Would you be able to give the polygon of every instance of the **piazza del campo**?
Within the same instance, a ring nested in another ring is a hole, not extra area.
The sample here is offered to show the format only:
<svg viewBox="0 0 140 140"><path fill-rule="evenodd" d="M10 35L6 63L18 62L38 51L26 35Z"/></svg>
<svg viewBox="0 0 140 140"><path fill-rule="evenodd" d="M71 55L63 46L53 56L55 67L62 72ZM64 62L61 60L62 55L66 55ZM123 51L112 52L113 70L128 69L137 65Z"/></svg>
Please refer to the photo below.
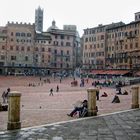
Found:
<svg viewBox="0 0 140 140"><path fill-rule="evenodd" d="M47 31L43 31L43 9L39 6L35 11L35 24L27 23L9 22L4 26L0 26L0 140L75 140L140 140L140 117L139 104L140 100L139 96L140 92L139 85L140 87L140 12L134 13L134 20L127 24L123 22L112 23L104 25L100 24L96 27L83 29L84 33L80 38L76 25L64 25L62 30L57 27L57 21L53 20ZM85 100L89 101L86 112L88 116L80 115L82 110L78 110L72 114L73 107L82 109L81 104ZM115 101L116 96L120 101Z"/></svg>

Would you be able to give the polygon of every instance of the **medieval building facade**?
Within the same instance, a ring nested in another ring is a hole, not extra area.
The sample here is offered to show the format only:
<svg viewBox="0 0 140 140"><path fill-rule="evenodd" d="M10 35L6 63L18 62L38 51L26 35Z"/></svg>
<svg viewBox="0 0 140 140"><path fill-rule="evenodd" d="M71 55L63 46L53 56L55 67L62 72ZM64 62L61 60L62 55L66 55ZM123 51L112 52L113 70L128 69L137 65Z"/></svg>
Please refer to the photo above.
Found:
<svg viewBox="0 0 140 140"><path fill-rule="evenodd" d="M46 32L39 33L35 31L35 24L17 23L9 23L4 27L0 27L0 73L2 74L11 73L9 74L18 73L50 73L48 72L59 70L59 71L66 70L71 70L75 68L77 64L76 61L76 49L80 43L76 40L80 37L76 35L77 31L75 30L67 29L58 29L55 24L55 21L53 21L51 27L50 26Z"/></svg>
<svg viewBox="0 0 140 140"><path fill-rule="evenodd" d="M140 18L140 12L136 13L135 14L135 21L132 22L128 24L124 24L123 22L114 23L107 25L99 25L98 27L92 28L84 29L83 42L83 68L94 69L140 69Z"/></svg>

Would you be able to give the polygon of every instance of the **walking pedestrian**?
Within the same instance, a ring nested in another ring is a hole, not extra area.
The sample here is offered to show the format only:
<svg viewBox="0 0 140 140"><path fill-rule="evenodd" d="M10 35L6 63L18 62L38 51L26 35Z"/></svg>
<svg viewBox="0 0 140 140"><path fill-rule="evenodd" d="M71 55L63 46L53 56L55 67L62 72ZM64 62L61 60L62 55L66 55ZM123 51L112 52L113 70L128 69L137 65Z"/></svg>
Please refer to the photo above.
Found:
<svg viewBox="0 0 140 140"><path fill-rule="evenodd" d="M59 86L57 85L56 93L57 92L59 92Z"/></svg>
<svg viewBox="0 0 140 140"><path fill-rule="evenodd" d="M9 89L11 88L7 88L7 92L5 94L5 98L7 101L8 104L8 96L11 90Z"/></svg>
<svg viewBox="0 0 140 140"><path fill-rule="evenodd" d="M53 96L53 89L51 87L49 96Z"/></svg>

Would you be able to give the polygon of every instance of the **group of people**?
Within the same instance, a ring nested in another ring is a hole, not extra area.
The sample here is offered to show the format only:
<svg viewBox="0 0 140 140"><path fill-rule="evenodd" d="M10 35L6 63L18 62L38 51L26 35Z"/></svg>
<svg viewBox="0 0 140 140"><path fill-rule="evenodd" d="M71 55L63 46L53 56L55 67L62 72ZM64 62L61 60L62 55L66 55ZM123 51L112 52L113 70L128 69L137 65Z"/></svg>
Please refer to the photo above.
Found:
<svg viewBox="0 0 140 140"><path fill-rule="evenodd" d="M126 90L123 92L121 91L121 87L118 87L116 90L118 91L114 97L112 101L112 103L120 103L120 100L118 95L128 95L128 92Z"/></svg>
<svg viewBox="0 0 140 140"><path fill-rule="evenodd" d="M111 103L120 103L120 100L118 95L116 94L118 93L116 93ZM108 97L108 95L105 91L101 96L102 97Z"/></svg>
<svg viewBox="0 0 140 140"><path fill-rule="evenodd" d="M49 83L50 85L51 82L49 78L45 79L42 79L40 76L39 81L38 83L29 83L28 86L30 87L43 86L43 84Z"/></svg>
<svg viewBox="0 0 140 140"><path fill-rule="evenodd" d="M128 95L128 92L126 90L123 92L121 91L121 87L120 87L116 88L116 91L118 91L117 94L120 95Z"/></svg>
<svg viewBox="0 0 140 140"><path fill-rule="evenodd" d="M73 110L72 110L70 114L68 114L66 115L72 117L76 115L74 114L77 114L77 111L79 113L79 117L87 117L88 115L88 102L89 101L85 100L81 103L80 108L79 106L75 106ZM99 90L97 90L96 93L96 100L99 100ZM98 108L96 105L96 112L98 112Z"/></svg>
<svg viewBox="0 0 140 140"><path fill-rule="evenodd" d="M11 90L9 89L11 88L7 88L7 91L4 91L2 94L3 103L8 103L8 96Z"/></svg>
<svg viewBox="0 0 140 140"><path fill-rule="evenodd" d="M84 79L82 78L80 83L80 87L84 87L85 83Z"/></svg>
<svg viewBox="0 0 140 140"><path fill-rule="evenodd" d="M84 117L88 116L88 102L89 101L85 100L82 102L82 106L78 107L79 106L74 107L74 109L70 112L71 113L66 115L72 117L75 116L76 113L77 115L77 111L79 113L79 117ZM111 103L120 103L120 100L118 94L117 96L118 93L116 93ZM121 91L121 87L119 90L119 95L120 93L123 95L128 95L128 92L126 90L122 93ZM97 90L96 93L96 100L99 100L99 90ZM106 92L102 92L104 93L100 96L103 97L108 97L108 94ZM98 108L96 105L96 112L98 112Z"/></svg>

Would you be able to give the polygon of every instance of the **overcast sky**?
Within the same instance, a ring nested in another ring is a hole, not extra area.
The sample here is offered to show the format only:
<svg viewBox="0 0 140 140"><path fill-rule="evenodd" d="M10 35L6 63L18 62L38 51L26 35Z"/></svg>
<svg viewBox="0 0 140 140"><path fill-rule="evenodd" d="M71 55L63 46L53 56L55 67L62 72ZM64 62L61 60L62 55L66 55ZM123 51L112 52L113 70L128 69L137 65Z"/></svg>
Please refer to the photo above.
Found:
<svg viewBox="0 0 140 140"><path fill-rule="evenodd" d="M98 26L98 24L109 24L109 23L122 21L126 23L128 23L134 20L134 13L139 12L140 12L140 0L0 0L0 26L4 26L6 25L8 21L34 23L35 19L35 10L40 4L40 7L44 9L44 24L43 29L45 32L50 25L51 27L52 20L55 20L58 27L58 28L62 29L64 24L71 25L77 25L77 28L80 34L80 37L83 33L83 29L94 27Z"/></svg>

